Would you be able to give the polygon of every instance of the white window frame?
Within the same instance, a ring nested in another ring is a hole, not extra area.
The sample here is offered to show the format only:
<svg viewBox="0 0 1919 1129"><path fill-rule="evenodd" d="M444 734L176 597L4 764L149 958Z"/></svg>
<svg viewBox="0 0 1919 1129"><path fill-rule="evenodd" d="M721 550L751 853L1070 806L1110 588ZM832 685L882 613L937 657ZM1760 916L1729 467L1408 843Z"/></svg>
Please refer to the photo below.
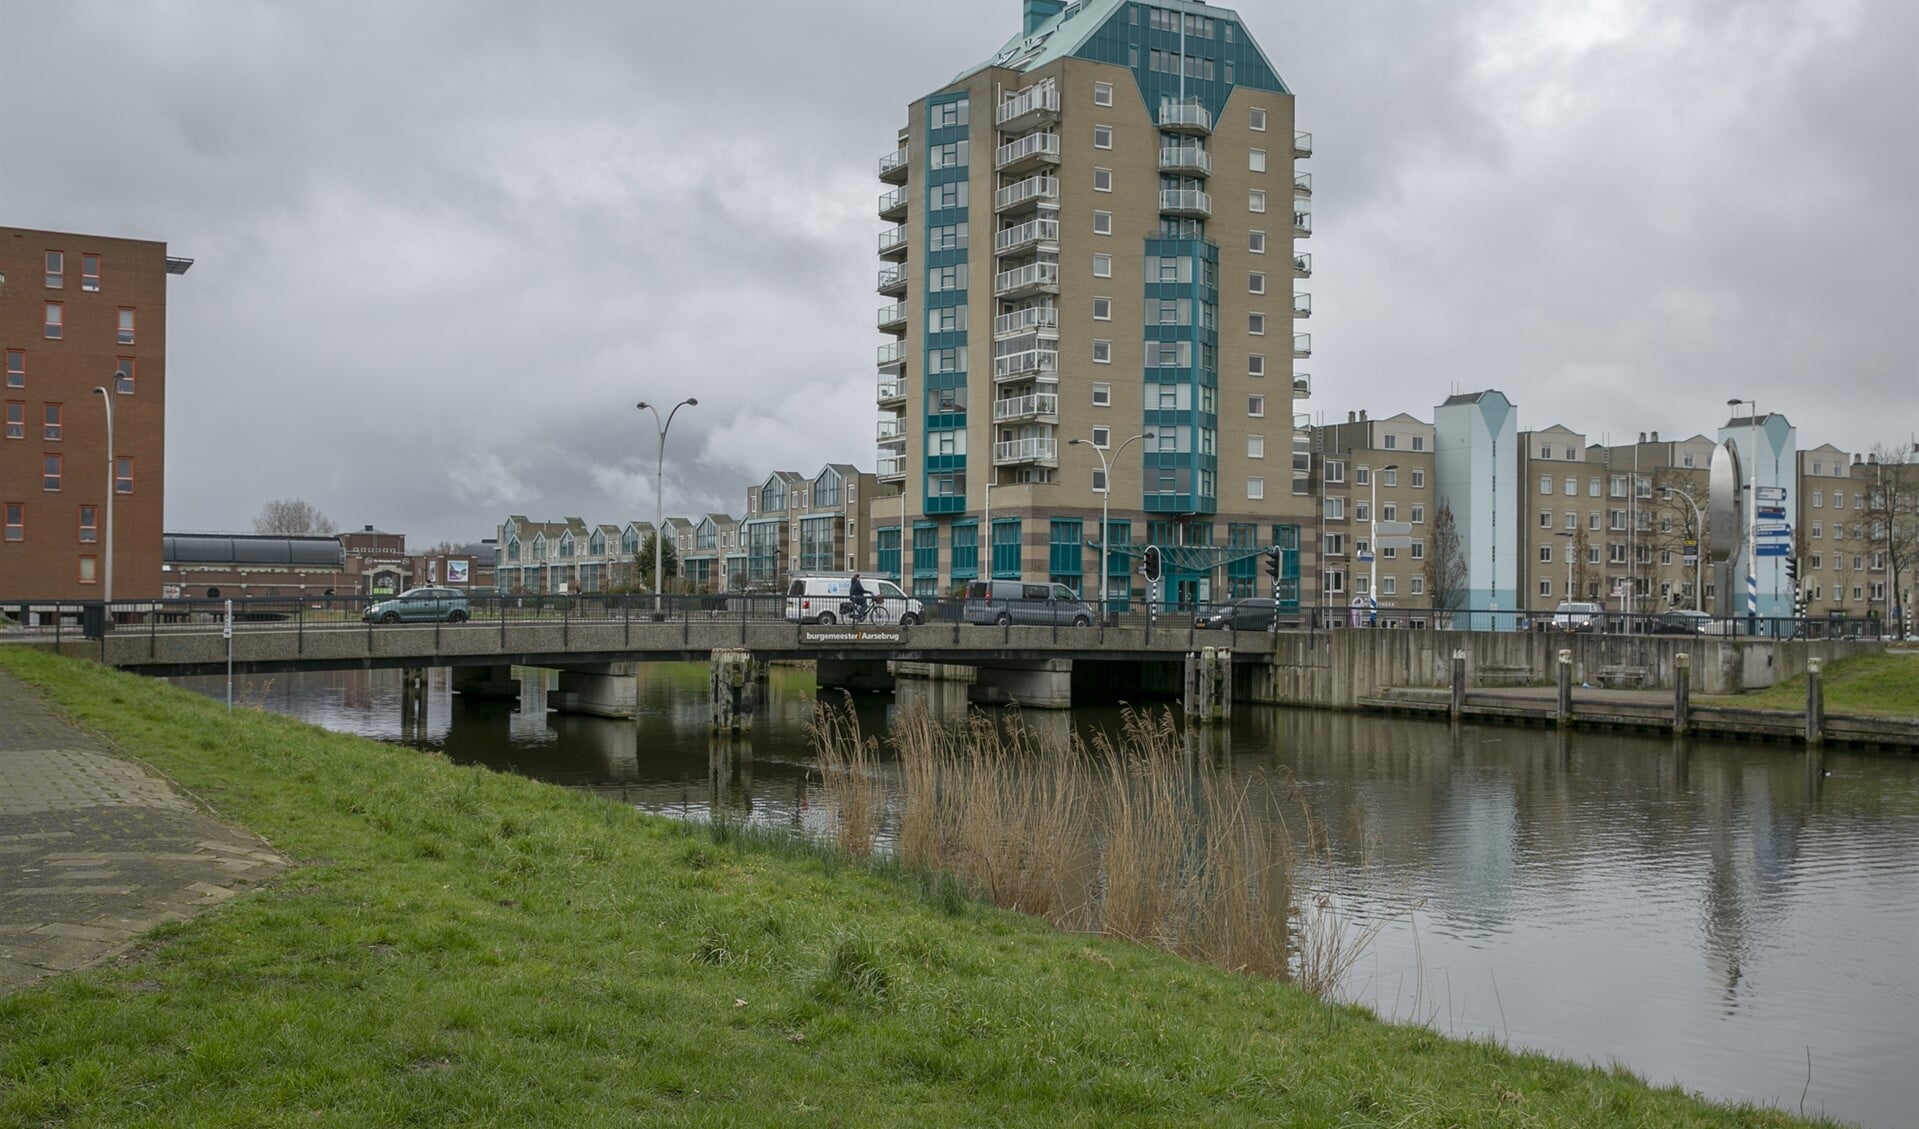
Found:
<svg viewBox="0 0 1919 1129"><path fill-rule="evenodd" d="M1113 232L1113 215L1112 211L1095 210L1092 214L1093 234L1103 236L1111 236Z"/></svg>
<svg viewBox="0 0 1919 1129"><path fill-rule="evenodd" d="M1112 403L1112 386L1110 382L1095 382L1092 386L1092 402L1094 406L1110 407Z"/></svg>
<svg viewBox="0 0 1919 1129"><path fill-rule="evenodd" d="M1262 475L1247 478L1247 499L1252 500L1264 500L1264 479Z"/></svg>
<svg viewBox="0 0 1919 1129"><path fill-rule="evenodd" d="M1249 171L1256 173L1263 173L1267 171L1267 152L1263 149L1254 148L1249 150Z"/></svg>
<svg viewBox="0 0 1919 1129"><path fill-rule="evenodd" d="M1266 194L1264 190L1252 189L1249 193L1249 199L1248 208L1251 213L1262 214L1266 212Z"/></svg>
<svg viewBox="0 0 1919 1129"><path fill-rule="evenodd" d="M1092 316L1095 321L1112 321L1112 298L1105 296L1092 296Z"/></svg>
<svg viewBox="0 0 1919 1129"><path fill-rule="evenodd" d="M1108 107L1114 105L1114 87L1112 83L1104 82L1095 82L1093 88L1093 104L1097 106Z"/></svg>
<svg viewBox="0 0 1919 1129"><path fill-rule="evenodd" d="M1254 132L1265 132L1267 128L1267 110L1262 107L1251 107L1249 114L1249 129Z"/></svg>
<svg viewBox="0 0 1919 1129"><path fill-rule="evenodd" d="M1093 339L1092 344L1092 361L1097 364L1111 364L1112 341L1105 339Z"/></svg>
<svg viewBox="0 0 1919 1129"><path fill-rule="evenodd" d="M1106 150L1111 150L1113 146L1114 131L1112 125L1102 124L1095 124L1093 128L1093 145L1095 149ZM1102 145L1102 134L1105 139Z"/></svg>
<svg viewBox="0 0 1919 1129"><path fill-rule="evenodd" d="M1108 193L1113 192L1113 173L1110 168L1100 167L1093 167L1092 189L1097 192Z"/></svg>
<svg viewBox="0 0 1919 1129"><path fill-rule="evenodd" d="M1097 278L1112 278L1112 255L1108 253L1094 253L1092 257L1093 262L1092 267L1093 276Z"/></svg>

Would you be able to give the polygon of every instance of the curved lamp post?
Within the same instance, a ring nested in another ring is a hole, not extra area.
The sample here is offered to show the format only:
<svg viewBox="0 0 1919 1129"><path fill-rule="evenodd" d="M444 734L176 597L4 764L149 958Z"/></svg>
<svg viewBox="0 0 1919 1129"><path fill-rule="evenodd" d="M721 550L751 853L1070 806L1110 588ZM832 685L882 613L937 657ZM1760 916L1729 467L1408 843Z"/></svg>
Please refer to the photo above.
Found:
<svg viewBox="0 0 1919 1129"><path fill-rule="evenodd" d="M656 613L662 609L662 577L664 550L663 501L663 465L665 441L673 419L679 409L686 406L697 406L698 400L690 397L672 406L662 422L657 406L643 400L636 405L638 409L651 411L655 418L659 443L656 461L656 511L654 588Z"/></svg>
<svg viewBox="0 0 1919 1129"><path fill-rule="evenodd" d="M96 386L91 390L102 397L106 421L106 487L104 547L105 560L104 573L104 602L110 606L113 599L113 533L115 481L114 434L112 399L108 387Z"/></svg>
<svg viewBox="0 0 1919 1129"><path fill-rule="evenodd" d="M1108 515L1112 481L1109 459L1104 449L1084 439L1074 438L1069 440L1069 445L1085 445L1090 447L1100 459L1105 488L1102 492L1102 517L1100 533L1100 572L1101 622L1105 622L1110 613L1110 606L1108 598L1108 584L1109 566L1107 541L1109 528ZM1147 432L1132 436L1113 449L1114 459L1128 446L1137 441L1157 438L1155 433Z"/></svg>

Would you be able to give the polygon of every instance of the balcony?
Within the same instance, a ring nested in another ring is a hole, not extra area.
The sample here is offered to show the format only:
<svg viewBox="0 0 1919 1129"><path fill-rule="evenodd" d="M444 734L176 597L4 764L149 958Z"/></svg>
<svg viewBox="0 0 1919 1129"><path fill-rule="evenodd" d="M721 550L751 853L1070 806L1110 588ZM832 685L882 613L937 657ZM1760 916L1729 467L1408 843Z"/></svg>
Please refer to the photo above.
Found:
<svg viewBox="0 0 1919 1129"><path fill-rule="evenodd" d="M1295 400L1307 399L1311 397L1312 379L1310 374L1300 373L1294 375L1292 380L1293 394Z"/></svg>
<svg viewBox="0 0 1919 1129"><path fill-rule="evenodd" d="M905 381L897 379L882 379L877 386L877 394L876 398L878 405L882 407L895 406L903 406L906 398L905 387Z"/></svg>
<svg viewBox="0 0 1919 1129"><path fill-rule="evenodd" d="M1293 356L1297 359L1309 358L1312 354L1311 334L1294 334L1293 349Z"/></svg>
<svg viewBox="0 0 1919 1129"><path fill-rule="evenodd" d="M1312 213L1303 211L1294 211L1293 216L1295 238L1309 238L1312 233Z"/></svg>
<svg viewBox="0 0 1919 1129"><path fill-rule="evenodd" d="M1312 174L1308 172L1299 172L1294 174L1294 194L1296 198L1310 198L1312 194Z"/></svg>
<svg viewBox="0 0 1919 1129"><path fill-rule="evenodd" d="M1294 293L1293 298L1293 316L1296 320L1312 317L1312 299L1310 293Z"/></svg>
<svg viewBox="0 0 1919 1129"><path fill-rule="evenodd" d="M1060 102L1057 88L1049 81L1021 90L1013 97L999 104L995 113L995 127L1001 130L1016 133L1059 120Z"/></svg>
<svg viewBox="0 0 1919 1129"><path fill-rule="evenodd" d="M877 328L883 332L905 332L907 319L907 304L903 300L880 308L877 313Z"/></svg>
<svg viewBox="0 0 1919 1129"><path fill-rule="evenodd" d="M903 417L897 416L881 417L877 422L876 435L878 443L887 444L902 442L905 437L905 422Z"/></svg>
<svg viewBox="0 0 1919 1129"><path fill-rule="evenodd" d="M996 274L994 278L994 297L1012 300L1044 293L1057 295L1059 291L1060 269L1058 262L1038 262Z"/></svg>
<svg viewBox="0 0 1919 1129"><path fill-rule="evenodd" d="M1295 159L1303 159L1310 158L1313 153L1313 141L1311 133L1302 131L1295 132L1293 148Z"/></svg>
<svg viewBox="0 0 1919 1129"><path fill-rule="evenodd" d="M1203 136L1212 133L1213 120L1211 114L1204 105L1197 102L1169 102L1162 103L1159 112L1157 125L1162 131Z"/></svg>
<svg viewBox="0 0 1919 1129"><path fill-rule="evenodd" d="M1012 174L1060 164L1060 136L1047 131L1027 135L996 149L995 165L996 171Z"/></svg>
<svg viewBox="0 0 1919 1129"><path fill-rule="evenodd" d="M1060 185L1058 178L1044 175L1036 175L1016 182L998 190L995 195L995 212L1015 211L1045 203L1057 205L1059 201Z"/></svg>
<svg viewBox="0 0 1919 1129"><path fill-rule="evenodd" d="M890 481L903 480L905 476L905 456L901 454L888 454L878 458L876 464L876 478L881 481Z"/></svg>
<svg viewBox="0 0 1919 1129"><path fill-rule="evenodd" d="M1060 224L1056 218L1039 218L997 231L995 235L994 246L996 255L1018 254L1046 245L1057 246L1060 233Z"/></svg>
<svg viewBox="0 0 1919 1129"><path fill-rule="evenodd" d="M1031 349L994 358L994 378L996 382L1013 381L1055 376L1059 370L1059 353L1057 349Z"/></svg>
<svg viewBox="0 0 1919 1129"><path fill-rule="evenodd" d="M899 225L879 233L878 242L878 253L883 258L898 260L903 260L907 253L907 226Z"/></svg>
<svg viewBox="0 0 1919 1129"><path fill-rule="evenodd" d="M1059 326L1059 310L1050 304L1025 308L995 316L992 332L996 338L1034 331L1057 331Z"/></svg>
<svg viewBox="0 0 1919 1129"><path fill-rule="evenodd" d="M1312 274L1312 257L1310 253L1300 253L1293 255L1293 273L1295 278L1310 278Z"/></svg>
<svg viewBox="0 0 1919 1129"><path fill-rule="evenodd" d="M877 276L877 289L880 294L898 297L903 297L907 288L906 268L902 265L893 264L881 267Z"/></svg>
<svg viewBox="0 0 1919 1129"><path fill-rule="evenodd" d="M899 363L905 359L905 345L903 341L894 341L881 344L877 350L877 365L884 366Z"/></svg>
<svg viewBox="0 0 1919 1129"><path fill-rule="evenodd" d="M1159 152L1159 167L1161 172L1203 176L1211 175L1210 156L1202 147L1195 145L1181 145L1183 146L1162 147Z"/></svg>
<svg viewBox="0 0 1919 1129"><path fill-rule="evenodd" d="M904 186L879 195L877 203L877 211L879 219L900 222L905 219L908 209L908 191Z"/></svg>
<svg viewBox="0 0 1919 1129"><path fill-rule="evenodd" d="M893 153L883 157L879 160L878 173L879 179L887 183L903 184L907 178L910 149L906 147L901 147Z"/></svg>
<svg viewBox="0 0 1919 1129"><path fill-rule="evenodd" d="M994 419L996 423L1009 423L1027 421L1057 424L1058 420L1058 395L1054 393L1036 393L1020 396L998 399L994 402Z"/></svg>
<svg viewBox="0 0 1919 1129"><path fill-rule="evenodd" d="M994 465L1013 465L1027 463L1034 463L1050 466L1057 466L1057 440L1052 438L1028 438L994 443Z"/></svg>
<svg viewBox="0 0 1919 1129"><path fill-rule="evenodd" d="M1162 189L1160 193L1160 212L1165 214L1203 218L1211 217L1211 199L1208 193L1194 189Z"/></svg>

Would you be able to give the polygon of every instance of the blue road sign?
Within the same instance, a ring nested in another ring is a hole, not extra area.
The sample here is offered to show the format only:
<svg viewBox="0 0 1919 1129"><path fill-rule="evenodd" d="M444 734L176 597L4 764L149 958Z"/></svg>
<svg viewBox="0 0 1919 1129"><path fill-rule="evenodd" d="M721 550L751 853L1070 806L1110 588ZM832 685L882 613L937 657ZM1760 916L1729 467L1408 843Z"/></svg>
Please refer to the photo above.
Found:
<svg viewBox="0 0 1919 1129"><path fill-rule="evenodd" d="M1786 557L1790 555L1790 545L1783 541L1765 541L1758 544L1755 550L1755 557Z"/></svg>

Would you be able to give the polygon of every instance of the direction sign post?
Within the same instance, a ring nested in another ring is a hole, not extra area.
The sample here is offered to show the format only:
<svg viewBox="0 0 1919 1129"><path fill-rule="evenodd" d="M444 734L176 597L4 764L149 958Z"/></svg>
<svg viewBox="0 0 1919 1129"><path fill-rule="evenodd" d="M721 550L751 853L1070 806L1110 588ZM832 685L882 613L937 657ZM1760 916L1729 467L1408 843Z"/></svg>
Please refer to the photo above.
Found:
<svg viewBox="0 0 1919 1129"><path fill-rule="evenodd" d="M1786 488L1781 486L1763 486L1758 488L1757 498L1761 501L1784 501L1786 497Z"/></svg>

